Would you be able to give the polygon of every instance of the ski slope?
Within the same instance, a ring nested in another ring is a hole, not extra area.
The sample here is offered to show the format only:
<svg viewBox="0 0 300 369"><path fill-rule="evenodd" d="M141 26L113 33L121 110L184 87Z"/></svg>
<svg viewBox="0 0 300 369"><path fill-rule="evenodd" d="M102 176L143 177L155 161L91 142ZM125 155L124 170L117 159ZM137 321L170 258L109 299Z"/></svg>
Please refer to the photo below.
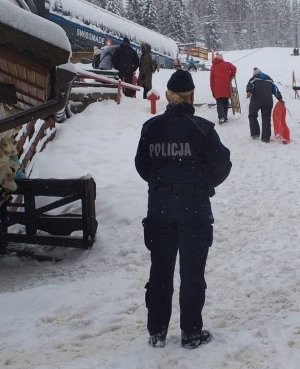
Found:
<svg viewBox="0 0 300 369"><path fill-rule="evenodd" d="M143 122L150 118L150 102L142 99L142 92L134 99L123 97L120 106L112 101L93 103L85 111L59 125L57 137L35 161L32 177L76 177L91 174L97 182L97 195L96 206L99 225L97 240L90 251L60 249L54 251L64 258L61 263L44 263L9 256L0 259L0 325L0 367L12 369L200 369L298 369L300 360L300 256L299 252L300 236L299 224L300 212L300 100L295 100L292 88L292 70L300 78L300 58L291 56L291 50L283 48L264 49L223 52L224 58L237 66L237 81L243 113L229 116L229 123L215 126L224 144L230 148L233 167L230 176L216 191L212 204L215 219L214 230L214 243L209 253L206 272L207 286L207 300L203 311L204 327L212 332L213 340L208 344L190 352L180 347L178 295L179 280L176 272L173 311L166 348L154 349L147 346L146 313L144 294L149 271L149 252L144 246L141 222L146 213L147 199L147 186L135 171L134 157ZM280 88L288 110L287 123L291 132L291 144L283 145L272 136L269 144L251 140L248 125L248 102L245 92L245 87L255 66L271 76ZM209 72L194 72L193 77L196 86L195 103L206 103L196 109L196 114L217 122L216 108L206 104L214 102L209 89ZM158 113L163 112L166 105L165 86L173 70L161 70L153 76L153 86L160 94L157 109Z"/></svg>

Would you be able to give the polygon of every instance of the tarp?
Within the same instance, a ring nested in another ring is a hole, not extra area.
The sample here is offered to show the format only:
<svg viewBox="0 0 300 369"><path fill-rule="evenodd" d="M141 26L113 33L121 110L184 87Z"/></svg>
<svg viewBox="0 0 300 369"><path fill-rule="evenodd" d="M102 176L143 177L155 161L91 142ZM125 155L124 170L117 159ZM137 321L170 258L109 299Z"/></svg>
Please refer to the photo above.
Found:
<svg viewBox="0 0 300 369"><path fill-rule="evenodd" d="M274 132L275 137L280 140L285 144L290 143L290 131L286 123L286 107L284 106L279 102L277 102L273 110L272 116L273 120L273 124Z"/></svg>

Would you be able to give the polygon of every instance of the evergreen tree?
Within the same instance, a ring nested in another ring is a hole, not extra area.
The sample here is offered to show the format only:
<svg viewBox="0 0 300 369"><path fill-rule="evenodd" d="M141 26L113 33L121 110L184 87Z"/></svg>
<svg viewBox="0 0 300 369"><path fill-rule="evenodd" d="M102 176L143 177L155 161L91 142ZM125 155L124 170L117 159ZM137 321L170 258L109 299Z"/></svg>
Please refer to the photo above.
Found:
<svg viewBox="0 0 300 369"><path fill-rule="evenodd" d="M63 6L61 0L56 0L54 4L54 9L59 12L62 12L63 10Z"/></svg>
<svg viewBox="0 0 300 369"><path fill-rule="evenodd" d="M207 46L209 50L212 49L217 50L221 49L220 27L220 22L219 24L220 19L218 11L214 0L210 0L208 1L207 10L206 32L207 40Z"/></svg>
<svg viewBox="0 0 300 369"><path fill-rule="evenodd" d="M187 39L188 42L195 42L199 37L197 30L198 29L199 29L196 19L194 11L189 8L190 7L186 7L186 14L188 21L188 27L186 27Z"/></svg>
<svg viewBox="0 0 300 369"><path fill-rule="evenodd" d="M166 2L162 2L159 0L154 0L154 5L155 3L157 11L158 25L159 32L160 32L163 34L165 34L163 30L163 27L165 15Z"/></svg>
<svg viewBox="0 0 300 369"><path fill-rule="evenodd" d="M143 24L143 17L144 5L144 1L142 0L127 0L126 17L128 19L140 24Z"/></svg>
<svg viewBox="0 0 300 369"><path fill-rule="evenodd" d="M289 33L290 29L290 21L291 17L290 10L290 4L289 0L281 0L280 4L278 4L275 8L276 19L278 19L276 36L277 36L276 43L277 45L284 46L288 46Z"/></svg>
<svg viewBox="0 0 300 369"><path fill-rule="evenodd" d="M89 2L97 6L104 8L106 8L107 2L107 0L86 0Z"/></svg>
<svg viewBox="0 0 300 369"><path fill-rule="evenodd" d="M155 31L157 31L159 30L158 23L158 19L156 7L154 0L146 0L144 9L143 18L143 25L146 27Z"/></svg>
<svg viewBox="0 0 300 369"><path fill-rule="evenodd" d="M107 2L106 9L111 12L118 15L122 16L124 13L123 3L122 0L108 0Z"/></svg>
<svg viewBox="0 0 300 369"><path fill-rule="evenodd" d="M265 47L270 46L281 46L299 47L300 39L298 41L298 26L300 38L300 15L299 0L201 0L175 0L164 2L157 0L127 0L126 14L118 12L118 8L123 8L121 0L86 0L96 5L104 7L133 21L146 26L172 38L179 42L194 41L199 39L206 40L206 46L218 49L222 46L223 50ZM56 8L59 12L61 0L56 0ZM152 10L155 6L157 11L156 17Z"/></svg>
<svg viewBox="0 0 300 369"><path fill-rule="evenodd" d="M106 8L107 4L107 0L101 0L97 1L100 3L97 5L103 8Z"/></svg>
<svg viewBox="0 0 300 369"><path fill-rule="evenodd" d="M185 17L185 8L182 0L174 0L166 3L162 20L161 29L164 34L175 40L179 42L187 42L187 33L185 27L184 21Z"/></svg>
<svg viewBox="0 0 300 369"><path fill-rule="evenodd" d="M298 0L294 0L292 1L291 12L291 39L292 41L291 46L297 48L299 48L299 43L300 17L300 7L299 2Z"/></svg>

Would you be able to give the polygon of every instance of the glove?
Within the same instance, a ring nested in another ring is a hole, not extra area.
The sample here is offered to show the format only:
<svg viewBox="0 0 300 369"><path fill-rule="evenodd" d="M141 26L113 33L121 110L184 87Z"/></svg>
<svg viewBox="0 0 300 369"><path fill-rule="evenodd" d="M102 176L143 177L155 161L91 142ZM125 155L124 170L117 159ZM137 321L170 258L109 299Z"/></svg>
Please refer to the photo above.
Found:
<svg viewBox="0 0 300 369"><path fill-rule="evenodd" d="M283 106L285 106L285 101L281 99L280 101L279 99L279 103Z"/></svg>
<svg viewBox="0 0 300 369"><path fill-rule="evenodd" d="M251 92L247 92L246 96L247 98L251 98L252 97L252 93Z"/></svg>

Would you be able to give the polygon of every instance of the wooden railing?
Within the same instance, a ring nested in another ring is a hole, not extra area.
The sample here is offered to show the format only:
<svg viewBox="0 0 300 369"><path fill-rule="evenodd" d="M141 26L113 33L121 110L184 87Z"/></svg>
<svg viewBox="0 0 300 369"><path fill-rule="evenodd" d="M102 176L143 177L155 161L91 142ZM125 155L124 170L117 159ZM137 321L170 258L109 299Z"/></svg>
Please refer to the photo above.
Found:
<svg viewBox="0 0 300 369"><path fill-rule="evenodd" d="M48 142L53 140L56 134L55 121L53 117L50 117L45 120L39 120L30 122L23 126L17 138L16 142L16 146L20 162L21 170L26 171L34 156L38 152L43 151Z"/></svg>
<svg viewBox="0 0 300 369"><path fill-rule="evenodd" d="M92 71L94 72L77 69L77 78L83 82L83 81L87 79L96 81L97 82L96 86L101 87L111 87L113 86L117 88L117 92L116 99L117 104L120 104L121 100L122 89L129 89L135 91L140 91L141 88L139 86L127 83L119 79L117 80L113 78L109 78L106 74L102 75L100 70L94 71ZM91 83L95 88L95 84L92 82L85 82L85 87L91 86ZM76 84L76 80L73 84L73 85Z"/></svg>

